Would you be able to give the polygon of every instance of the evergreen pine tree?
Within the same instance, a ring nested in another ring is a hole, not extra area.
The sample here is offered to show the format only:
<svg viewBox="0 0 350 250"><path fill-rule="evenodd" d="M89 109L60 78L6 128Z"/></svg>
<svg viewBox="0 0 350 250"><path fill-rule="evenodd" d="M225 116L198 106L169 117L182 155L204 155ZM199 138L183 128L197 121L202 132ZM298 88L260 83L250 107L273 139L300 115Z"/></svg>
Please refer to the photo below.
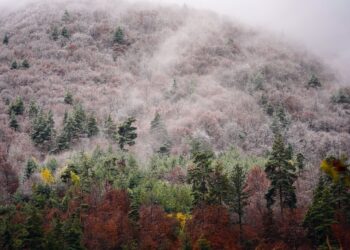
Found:
<svg viewBox="0 0 350 250"><path fill-rule="evenodd" d="M293 156L294 154L292 144L291 146L290 142L286 148L286 159L289 160L293 160Z"/></svg>
<svg viewBox="0 0 350 250"><path fill-rule="evenodd" d="M70 139L69 135L63 131L59 135L56 140L56 147L55 151L60 151L64 150L69 149L71 140Z"/></svg>
<svg viewBox="0 0 350 250"><path fill-rule="evenodd" d="M19 129L19 124L18 124L16 116L14 112L12 112L10 116L10 119L9 126L16 131L20 130Z"/></svg>
<svg viewBox="0 0 350 250"><path fill-rule="evenodd" d="M4 38L3 39L3 43L4 45L8 45L9 41L9 37L8 34L5 34Z"/></svg>
<svg viewBox="0 0 350 250"><path fill-rule="evenodd" d="M123 124L118 127L117 136L118 143L121 150L125 151L126 150L125 147L126 145L131 146L135 144L135 139L137 138L137 134L136 132L137 128L133 126L133 123L137 121L135 119L131 117L132 118L128 118Z"/></svg>
<svg viewBox="0 0 350 250"><path fill-rule="evenodd" d="M67 104L72 105L73 103L73 96L71 92L70 91L66 91L64 98L64 102Z"/></svg>
<svg viewBox="0 0 350 250"><path fill-rule="evenodd" d="M274 108L271 104L270 102L268 105L267 103L266 112L269 116L272 116L274 112Z"/></svg>
<svg viewBox="0 0 350 250"><path fill-rule="evenodd" d="M331 225L335 222L334 219L335 212L334 209L334 201L331 195L330 189L326 185L325 180L321 177L318 184L317 188L314 192L312 205L309 208L304 218L303 225L306 229L308 238L312 241L315 246L318 246L326 244L327 239L331 239L332 235Z"/></svg>
<svg viewBox="0 0 350 250"><path fill-rule="evenodd" d="M88 116L87 121L87 133L89 137L91 137L97 135L99 131L97 124L96 118L92 115L92 114Z"/></svg>
<svg viewBox="0 0 350 250"><path fill-rule="evenodd" d="M157 152L159 155L164 156L169 156L171 147L171 145L170 140L169 142L165 142L164 144L160 146Z"/></svg>
<svg viewBox="0 0 350 250"><path fill-rule="evenodd" d="M63 248L64 244L64 238L63 233L64 235L63 228L63 224L62 224L60 219L58 218L54 218L51 232L48 235L47 244L46 249L57 250L65 249Z"/></svg>
<svg viewBox="0 0 350 250"><path fill-rule="evenodd" d="M52 31L51 36L51 38L55 41L57 41L59 37L59 31L57 27L55 26Z"/></svg>
<svg viewBox="0 0 350 250"><path fill-rule="evenodd" d="M243 167L238 164L236 164L233 169L230 175L231 196L229 200L233 211L238 215L238 222L240 229L240 239L242 243L242 235L243 233L242 224L244 213L244 209L248 204L249 194L247 190L246 181L246 174L243 168Z"/></svg>
<svg viewBox="0 0 350 250"><path fill-rule="evenodd" d="M0 229L0 248L6 250L19 249L23 249L23 240L28 234L24 225L20 223L12 223L14 222L14 218L16 214L13 207L12 209L10 205L9 207L8 205L7 210L3 205L1 210Z"/></svg>
<svg viewBox="0 0 350 250"><path fill-rule="evenodd" d="M24 109L25 110L23 101L21 97L17 97L15 100L15 101L12 102L9 107L8 113L10 116L13 112L16 115L22 115L24 113Z"/></svg>
<svg viewBox="0 0 350 250"><path fill-rule="evenodd" d="M308 89L309 87L313 88L317 88L321 87L321 83L318 78L314 75L312 75L308 83Z"/></svg>
<svg viewBox="0 0 350 250"><path fill-rule="evenodd" d="M65 241L65 249L78 250L82 250L84 249L81 243L82 235L82 230L79 218L77 214L73 214L65 223L63 227L63 233Z"/></svg>
<svg viewBox="0 0 350 250"><path fill-rule="evenodd" d="M118 27L114 34L114 43L123 44L124 42L124 32L122 28L120 27Z"/></svg>
<svg viewBox="0 0 350 250"><path fill-rule="evenodd" d="M32 120L34 118L38 115L39 111L39 108L35 101L33 99L30 103L28 112L29 116Z"/></svg>
<svg viewBox="0 0 350 250"><path fill-rule="evenodd" d="M111 115L108 115L107 119L106 119L104 124L105 134L110 138L114 138L114 137L116 133L117 127L112 118Z"/></svg>
<svg viewBox="0 0 350 250"><path fill-rule="evenodd" d="M69 148L71 143L73 139L77 138L79 132L76 124L76 120L74 118L72 114L67 114L69 113L65 112L63 129L60 134L57 138L56 142L56 146L58 151L64 150Z"/></svg>
<svg viewBox="0 0 350 250"><path fill-rule="evenodd" d="M200 151L195 153L193 157L194 165L191 169L188 170L188 181L192 186L193 202L195 206L202 205L208 203L209 195L209 188L211 176L213 172L212 166L212 161L214 157L214 153L211 151Z"/></svg>
<svg viewBox="0 0 350 250"><path fill-rule="evenodd" d="M62 17L62 21L67 22L70 20L70 15L68 11L66 9Z"/></svg>
<svg viewBox="0 0 350 250"><path fill-rule="evenodd" d="M276 222L274 218L272 209L270 208L269 207L265 213L264 212L263 219L263 230L262 234L265 241L265 242L270 243L274 242L274 241L278 240L279 236L279 233L277 227Z"/></svg>
<svg viewBox="0 0 350 250"><path fill-rule="evenodd" d="M208 200L210 204L220 205L224 204L227 199L229 190L229 182L228 177L226 173L224 173L223 166L221 162L216 162L212 173L211 174L209 183L209 196Z"/></svg>
<svg viewBox="0 0 350 250"><path fill-rule="evenodd" d="M36 249L38 250L45 249L45 241L43 229L43 220L37 208L33 207L29 207L29 217L25 224L25 227L28 233L24 240L24 249Z"/></svg>
<svg viewBox="0 0 350 250"><path fill-rule="evenodd" d="M167 130L163 121L159 113L157 111L154 118L151 122L151 127L150 131L152 136L154 140L154 145L155 151L165 155L169 153L171 147L171 143L168 134Z"/></svg>
<svg viewBox="0 0 350 250"><path fill-rule="evenodd" d="M24 171L24 175L25 179L29 179L34 172L39 168L39 166L35 159L32 157L27 161Z"/></svg>
<svg viewBox="0 0 350 250"><path fill-rule="evenodd" d="M295 173L296 169L291 163L287 150L284 144L283 137L279 134L275 135L275 139L272 150L268 161L265 167L265 171L269 180L271 181L269 189L265 197L267 201L267 207L270 208L275 202L276 197L278 198L281 214L283 218L283 209L286 207L291 208L295 208L297 200L296 199L295 188L293 185L297 177Z"/></svg>
<svg viewBox="0 0 350 250"><path fill-rule="evenodd" d="M302 171L305 167L305 163L304 162L305 158L303 154L299 153L298 153L296 157L296 166L298 170L298 171Z"/></svg>
<svg viewBox="0 0 350 250"><path fill-rule="evenodd" d="M22 64L22 68L27 69L31 66L30 65L29 63L26 59L24 60L23 60Z"/></svg>
<svg viewBox="0 0 350 250"><path fill-rule="evenodd" d="M160 115L157 111L154 118L151 122L151 132L152 132L158 129L159 125L160 127L161 119Z"/></svg>
<svg viewBox="0 0 350 250"><path fill-rule="evenodd" d="M73 115L75 126L75 130L76 130L78 135L86 133L86 113L82 105L80 104L78 104L74 106Z"/></svg>
<svg viewBox="0 0 350 250"><path fill-rule="evenodd" d="M175 95L178 89L178 87L176 79L175 80L174 78L173 83L170 93L171 95Z"/></svg>
<svg viewBox="0 0 350 250"><path fill-rule="evenodd" d="M51 158L51 160L50 158L46 165L49 170L54 173L58 167L58 163L56 159L55 158Z"/></svg>
<svg viewBox="0 0 350 250"><path fill-rule="evenodd" d="M32 120L31 137L35 145L41 148L42 149L49 149L52 145L55 133L54 128L54 122L52 113L50 110L47 114L42 110L40 110L37 116Z"/></svg>
<svg viewBox="0 0 350 250"><path fill-rule="evenodd" d="M67 28L65 27L63 27L61 33L61 35L65 38L69 39L70 38L70 34Z"/></svg>
<svg viewBox="0 0 350 250"><path fill-rule="evenodd" d="M66 123L68 119L68 113L65 109L63 121L63 124L67 124Z"/></svg>
<svg viewBox="0 0 350 250"><path fill-rule="evenodd" d="M17 61L13 61L11 65L11 70L18 69L18 66Z"/></svg>

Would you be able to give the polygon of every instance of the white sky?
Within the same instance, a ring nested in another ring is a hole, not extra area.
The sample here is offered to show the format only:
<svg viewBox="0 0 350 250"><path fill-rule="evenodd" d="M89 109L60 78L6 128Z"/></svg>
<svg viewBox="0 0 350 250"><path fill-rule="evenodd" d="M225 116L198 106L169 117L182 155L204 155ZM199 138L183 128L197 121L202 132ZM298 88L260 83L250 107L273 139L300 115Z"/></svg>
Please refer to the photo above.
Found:
<svg viewBox="0 0 350 250"><path fill-rule="evenodd" d="M267 29L286 38L291 39L306 47L317 55L324 58L334 67L340 71L345 78L349 80L348 84L350 84L350 0L142 0L157 3L162 3L164 4L173 3L181 5L185 4L191 7L207 9L229 16L242 22L255 27ZM0 0L0 11L6 7L26 1L27 0ZM136 2L141 0L128 0Z"/></svg>

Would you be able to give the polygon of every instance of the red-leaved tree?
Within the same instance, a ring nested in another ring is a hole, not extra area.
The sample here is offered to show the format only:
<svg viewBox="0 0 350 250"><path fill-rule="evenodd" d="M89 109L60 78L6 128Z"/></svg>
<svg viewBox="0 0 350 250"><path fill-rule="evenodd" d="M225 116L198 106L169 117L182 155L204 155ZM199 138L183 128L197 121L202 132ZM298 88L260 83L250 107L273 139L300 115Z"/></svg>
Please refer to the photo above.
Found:
<svg viewBox="0 0 350 250"><path fill-rule="evenodd" d="M192 246L194 250L200 249L200 244L204 241L208 243L211 249L216 250L230 250L241 249L239 242L239 231L233 227L233 226L230 222L229 212L225 207L221 206L205 206L196 208L193 212L192 218L186 225L186 232L188 237L191 241Z"/></svg>
<svg viewBox="0 0 350 250"><path fill-rule="evenodd" d="M178 236L179 228L179 222L174 218L170 218L164 211L160 206L152 205L150 206L145 206L141 207L140 211L139 228L139 249L147 250L156 249L163 249L174 250L179 249L180 244Z"/></svg>
<svg viewBox="0 0 350 250"><path fill-rule="evenodd" d="M112 190L106 193L101 203L89 211L83 222L84 226L84 245L89 249L120 249L124 246L125 247L132 243L133 235L133 228L128 216L130 205L127 193L124 191Z"/></svg>

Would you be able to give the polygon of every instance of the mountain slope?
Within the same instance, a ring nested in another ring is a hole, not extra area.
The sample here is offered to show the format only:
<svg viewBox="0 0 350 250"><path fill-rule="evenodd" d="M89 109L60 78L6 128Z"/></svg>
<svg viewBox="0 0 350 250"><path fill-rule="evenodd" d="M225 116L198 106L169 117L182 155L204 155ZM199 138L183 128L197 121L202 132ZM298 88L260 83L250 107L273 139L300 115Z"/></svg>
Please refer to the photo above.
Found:
<svg viewBox="0 0 350 250"><path fill-rule="evenodd" d="M63 101L66 90L72 92L75 100L81 102L86 109L96 115L101 131L105 119L110 115L119 123L130 116L136 117L139 137L133 150L142 158L149 157L156 149L154 139L150 134L150 123L158 111L163 119L172 144L172 152L178 154L187 152L190 138L198 137L208 141L218 152L233 145L248 153L262 155L271 147L273 137L272 126L279 107L286 113L288 125L287 138L297 151L304 151L311 163L316 163L329 152L345 152L349 154L350 128L349 115L344 107L331 102L331 98L337 89L335 77L314 57L274 38L211 13L176 7L164 7L108 1L95 4L89 1L33 3L11 13L4 13L0 20L0 35L9 35L9 44L0 44L0 109L3 139L9 149L11 163L19 168L30 155L44 156L33 145L29 137L30 123L26 117L19 117L21 129L18 133L9 129L8 102L21 95L26 105L34 98L44 109L53 111L57 131L61 130L65 110L72 108ZM102 133L97 137L82 139L74 145L73 150L92 149L97 145L106 146L109 142ZM113 43L113 35L118 26L125 32L125 41L121 44ZM13 61L22 62L25 58L30 62L30 69L10 70ZM322 88L306 88L311 75L316 75L322 83ZM70 37L59 36L56 41L51 37L56 27L60 33L64 27L68 30ZM274 108L275 115L268 114L267 107Z"/></svg>

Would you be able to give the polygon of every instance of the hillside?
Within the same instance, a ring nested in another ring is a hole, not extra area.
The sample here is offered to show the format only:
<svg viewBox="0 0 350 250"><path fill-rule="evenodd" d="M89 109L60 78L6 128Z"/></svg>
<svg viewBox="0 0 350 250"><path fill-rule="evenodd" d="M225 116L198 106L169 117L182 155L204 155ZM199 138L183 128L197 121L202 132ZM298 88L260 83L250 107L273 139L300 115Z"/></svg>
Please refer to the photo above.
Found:
<svg viewBox="0 0 350 250"><path fill-rule="evenodd" d="M267 115L262 101L275 107L282 105L290 122L288 134L289 140L298 150L307 151L311 161L316 162L329 150L326 145L336 145L332 150L348 152L349 134L349 117L342 109L331 103L330 98L335 92L336 80L314 57L258 32L213 14L185 8L135 5L124 3L91 5L84 1L78 3L43 3L31 4L1 18L0 33L10 35L10 44L1 46L0 59L1 112L3 126L8 125L6 101L21 95L27 105L33 99L46 109L53 111L56 128L60 128L65 110L70 108L62 101L66 91L74 92L74 98L96 114L100 127L109 114L118 122L129 116L135 116L140 136L134 150L144 157L152 153L152 141L149 135L150 123L156 112L160 113L165 123L173 145L172 152L176 154L186 152L189 137L204 137L219 151L234 145L249 153L262 154L271 146L272 140L271 124L272 116ZM21 132L15 134L11 144L11 156L16 157L15 152L23 147L30 153L36 152L26 134L29 125L23 120ZM113 45L113 34L119 25L125 32L126 42L122 45ZM26 70L10 70L11 62L29 60L30 68ZM307 83L314 73L322 83L322 89L306 89ZM51 35L56 27L60 32L63 27L67 28L70 38L60 37L55 42ZM85 141L81 147L90 148L105 141ZM69 16L64 20L64 11L69 10Z"/></svg>
<svg viewBox="0 0 350 250"><path fill-rule="evenodd" d="M110 1L79 0L75 1L34 1L0 13L0 248L7 249L311 249L328 245L345 249L349 246L350 166L344 155L350 156L350 89L339 85L336 74L314 55L263 30L257 30L213 13L184 7Z"/></svg>

